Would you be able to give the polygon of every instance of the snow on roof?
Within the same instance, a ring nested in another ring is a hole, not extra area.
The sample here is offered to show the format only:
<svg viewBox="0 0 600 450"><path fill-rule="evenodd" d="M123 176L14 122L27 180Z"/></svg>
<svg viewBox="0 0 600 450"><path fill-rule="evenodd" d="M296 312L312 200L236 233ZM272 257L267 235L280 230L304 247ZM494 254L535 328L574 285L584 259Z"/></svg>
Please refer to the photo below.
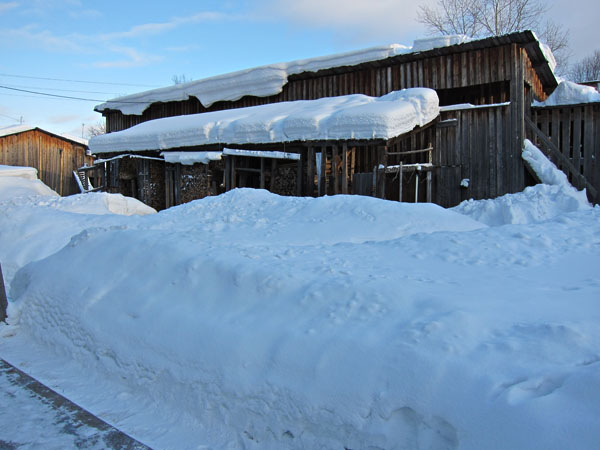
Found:
<svg viewBox="0 0 600 450"><path fill-rule="evenodd" d="M33 125L27 124L20 124L22 125L11 126L3 128L0 128L0 137L2 137L21 133L37 129L44 132L60 138L84 145L84 146L88 146L88 140L67 134L58 134Z"/></svg>
<svg viewBox="0 0 600 450"><path fill-rule="evenodd" d="M162 152L160 156L163 156L165 161L169 163L179 163L185 165L193 165L194 163L198 163L207 164L212 161L220 160L223 152L217 151L188 152L179 152Z"/></svg>
<svg viewBox="0 0 600 450"><path fill-rule="evenodd" d="M37 127L30 125L26 124L22 124L20 125L10 126L8 127L0 128L0 137L7 136L24 132L32 130L36 128Z"/></svg>
<svg viewBox="0 0 600 450"><path fill-rule="evenodd" d="M549 106L570 105L595 102L600 102L600 93L595 88L567 81L562 81L550 96L543 102L534 101L532 106Z"/></svg>
<svg viewBox="0 0 600 450"><path fill-rule="evenodd" d="M290 75L306 72L312 72L337 67L357 65L361 63L385 59L396 55L426 51L435 48L464 43L472 40L465 35L451 35L415 40L412 47L395 44L368 48L355 51L257 67L167 87L147 91L117 98L96 106L95 110L99 112L110 109L120 111L124 114L141 115L153 102L184 101L194 96L207 108L218 101L235 101L246 95L261 97L275 95L281 92Z"/></svg>
<svg viewBox="0 0 600 450"><path fill-rule="evenodd" d="M122 131L93 137L90 141L90 150L95 153L124 151L160 150L173 148L217 144L279 143L296 141L368 139L387 139L398 136L435 119L439 113L439 101L435 91L427 88L413 88L392 92L381 97L371 97L359 94L320 99L278 103L198 114L170 117L148 121Z"/></svg>

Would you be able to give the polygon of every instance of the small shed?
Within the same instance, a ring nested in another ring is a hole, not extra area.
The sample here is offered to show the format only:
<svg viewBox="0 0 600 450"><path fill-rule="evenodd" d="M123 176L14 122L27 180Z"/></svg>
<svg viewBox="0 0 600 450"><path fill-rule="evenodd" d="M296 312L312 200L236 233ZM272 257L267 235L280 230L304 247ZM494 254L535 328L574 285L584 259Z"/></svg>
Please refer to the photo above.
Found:
<svg viewBox="0 0 600 450"><path fill-rule="evenodd" d="M133 195L156 209L162 209L197 198L216 194L238 187L266 188L277 194L315 196L341 194L362 194L398 200L431 201L432 181L433 126L439 115L439 101L435 90L424 88L412 88L377 97L357 94L312 100L285 102L153 120L122 131L95 137L90 141L91 151L102 157L90 171L90 178L103 181L106 189Z"/></svg>
<svg viewBox="0 0 600 450"><path fill-rule="evenodd" d="M59 135L35 126L25 125L19 125L0 129L0 165L33 167L37 169L40 180L62 196L75 194L81 192L73 174L81 166L92 163L93 159L88 153L88 145L86 140L70 136Z"/></svg>

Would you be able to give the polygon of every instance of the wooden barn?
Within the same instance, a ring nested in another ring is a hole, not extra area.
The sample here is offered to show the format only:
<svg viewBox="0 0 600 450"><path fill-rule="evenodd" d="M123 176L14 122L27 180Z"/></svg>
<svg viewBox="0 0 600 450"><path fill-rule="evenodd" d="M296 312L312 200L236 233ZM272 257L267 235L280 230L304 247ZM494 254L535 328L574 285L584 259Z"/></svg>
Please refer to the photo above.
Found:
<svg viewBox="0 0 600 450"><path fill-rule="evenodd" d="M60 195L64 196L81 193L74 175L74 172L81 166L92 163L93 158L87 154L88 146L86 140L58 135L35 126L20 125L12 127L0 129L0 164L14 166L29 166L37 169L39 179Z"/></svg>
<svg viewBox="0 0 600 450"><path fill-rule="evenodd" d="M432 201L443 206L453 206L468 198L489 198L520 191L535 181L521 159L522 142L527 136L540 142L540 133L549 140L553 140L533 118L542 116L532 110L532 101L544 101L558 85L553 72L553 59L530 30L472 41L457 36L417 41L411 49L405 50L391 46L352 53L257 68L115 99L96 107L106 118L108 132L117 133L148 121L169 117L199 114L277 103L361 94L377 97L407 88L424 87L436 90L441 108L439 118L429 127L392 141L331 143L325 142L300 143L292 152L299 154L304 165L296 179L309 180L313 153L321 155L325 179L321 189L310 190L310 181L305 181L298 195L315 195L344 193L342 172L348 168L338 160L345 155L355 162L349 193L373 195L395 200ZM281 192L276 186L282 183L273 174L290 162L242 162L246 167L236 164L237 155L228 155L222 161L194 169L208 180L199 196L213 194L241 185L255 185ZM165 198L150 205L159 209L185 201L177 187L194 178L180 163L165 163L161 182L153 182L153 195ZM124 178L135 178L136 197L142 199L149 170L145 167L159 164L160 155L166 148L120 152L134 161ZM586 185L593 186L597 169L593 155L598 146L597 141L582 139L579 174L570 174L570 178L584 176ZM291 152L290 148L254 146L249 142L243 149ZM173 151L199 151L207 148L182 147L167 149ZM422 170L402 176L411 164L417 164ZM114 157L115 151L101 152L93 151L103 158ZM542 146L557 163L556 152ZM357 151L351 157L344 148L353 148ZM357 170L356 160L365 162ZM113 175L114 186L121 175ZM224 144L213 149L223 152ZM591 129L594 123L588 121L586 126ZM592 200L594 191L587 189Z"/></svg>

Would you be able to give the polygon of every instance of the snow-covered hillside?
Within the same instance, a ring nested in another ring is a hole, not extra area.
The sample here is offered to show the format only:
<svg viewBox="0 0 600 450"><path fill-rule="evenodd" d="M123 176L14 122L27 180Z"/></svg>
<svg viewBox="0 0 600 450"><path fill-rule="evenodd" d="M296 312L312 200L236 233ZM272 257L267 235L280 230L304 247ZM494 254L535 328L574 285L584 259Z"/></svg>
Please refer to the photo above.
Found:
<svg viewBox="0 0 600 450"><path fill-rule="evenodd" d="M65 206L70 199L38 196L0 199L0 261L11 268L7 281L10 286L9 325L0 327L0 355L153 448L293 448L530 449L594 448L600 440L600 207L592 208L584 198L555 176L556 184L531 187L524 192L485 202L468 202L451 211L431 204L404 204L357 196L310 198L279 197L265 191L240 189L145 216L94 215ZM81 196L81 205L94 196ZM543 159L539 171L548 169Z"/></svg>

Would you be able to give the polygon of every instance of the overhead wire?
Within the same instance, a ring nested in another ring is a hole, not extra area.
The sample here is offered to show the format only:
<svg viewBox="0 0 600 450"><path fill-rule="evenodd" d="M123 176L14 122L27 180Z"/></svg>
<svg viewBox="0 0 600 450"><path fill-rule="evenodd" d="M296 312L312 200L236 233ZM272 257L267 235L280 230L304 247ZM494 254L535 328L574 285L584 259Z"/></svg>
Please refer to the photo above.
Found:
<svg viewBox="0 0 600 450"><path fill-rule="evenodd" d="M106 102L109 100L101 99L97 99L78 97L47 93L28 90L25 89L13 88L6 86L0 85L0 88L3 89L20 92L58 98L75 100L97 102ZM134 101L121 101L120 99L119 103L144 104L148 102Z"/></svg>
<svg viewBox="0 0 600 450"><path fill-rule="evenodd" d="M59 81L79 83L95 84L110 85L127 86L138 87L158 87L160 86L154 85L127 83L108 82L67 79L56 78L42 77L22 75L10 74L4 73L0 73L0 76L18 78L32 79L52 81Z"/></svg>

